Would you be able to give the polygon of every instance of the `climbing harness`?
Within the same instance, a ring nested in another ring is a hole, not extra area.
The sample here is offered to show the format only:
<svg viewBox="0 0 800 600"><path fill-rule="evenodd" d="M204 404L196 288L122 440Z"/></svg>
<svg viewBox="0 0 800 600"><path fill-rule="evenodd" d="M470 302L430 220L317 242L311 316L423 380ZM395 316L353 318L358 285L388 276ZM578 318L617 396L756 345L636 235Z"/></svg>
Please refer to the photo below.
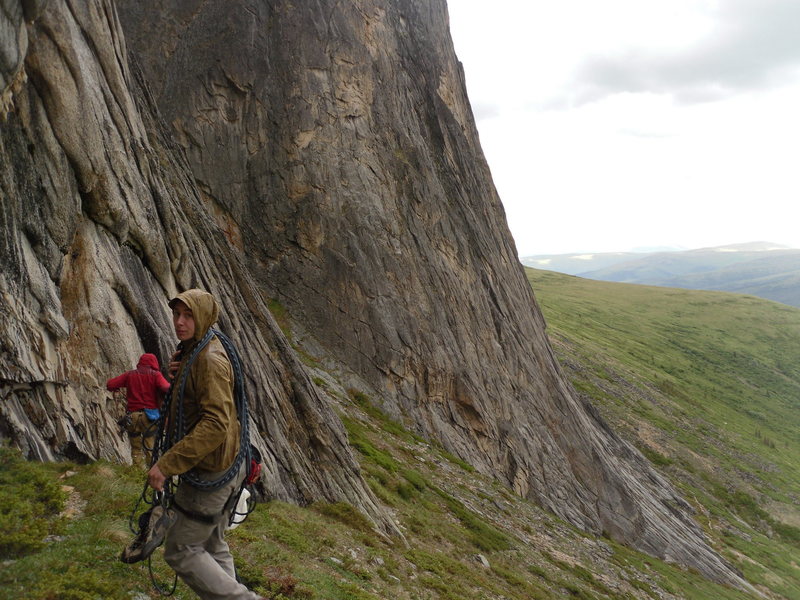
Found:
<svg viewBox="0 0 800 600"><path fill-rule="evenodd" d="M244 464L248 466L243 482L227 502L221 514L230 511L228 527L237 526L256 508L253 496L247 488L255 484L261 473L261 455L257 448L250 444L248 405L244 387L244 377L239 355L230 339L219 331L211 328L201 340L196 344L183 367L178 383L172 386L165 399L160 418L151 425L159 427L154 439L153 448L147 448L151 453L151 468L161 456L187 434L184 411L183 399L187 378L195 359L215 336L221 343L234 370L234 399L240 426L240 447L234 462L219 478L210 481L203 479L191 470L179 476L180 480L200 490L211 491L219 489L234 479ZM161 541L148 542L148 533L161 534L162 541L164 531L152 531L156 524L150 521L161 519L164 525L165 515L175 509L192 519L210 524L216 521L220 516L198 514L179 506L174 499L174 487L171 478L167 478L162 492L148 489L147 482L130 516L129 527L137 537L134 544L133 560L126 560L126 549L122 557L123 562L137 562L147 557L150 575L154 588L162 595L168 596L174 593L177 582L177 574L170 589L164 587L156 581L151 562L151 554ZM136 519L135 515L143 502L152 506ZM173 413L171 406L175 403L174 426L167 426L167 416ZM136 520L138 527L133 526Z"/></svg>

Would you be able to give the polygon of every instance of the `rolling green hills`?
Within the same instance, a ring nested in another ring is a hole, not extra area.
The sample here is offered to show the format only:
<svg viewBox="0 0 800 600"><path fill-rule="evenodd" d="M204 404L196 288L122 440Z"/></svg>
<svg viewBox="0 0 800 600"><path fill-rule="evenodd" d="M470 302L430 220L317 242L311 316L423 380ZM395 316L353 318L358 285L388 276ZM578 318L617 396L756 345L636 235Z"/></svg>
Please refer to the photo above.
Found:
<svg viewBox="0 0 800 600"><path fill-rule="evenodd" d="M528 256L520 259L524 266L558 272L596 280L690 289L726 291L753 295L800 308L800 251L767 242L749 243L691 250L672 250L645 252L586 253Z"/></svg>
<svg viewBox="0 0 800 600"><path fill-rule="evenodd" d="M548 335L575 388L594 403L615 429L644 453L676 485L697 510L697 517L716 547L752 581L783 580L785 597L797 597L800 592L800 451L800 309L750 296L593 281L551 272L526 269L548 325Z"/></svg>
<svg viewBox="0 0 800 600"><path fill-rule="evenodd" d="M751 250L748 245L735 245L729 248L721 247L678 252L654 253L606 266L586 267L580 272L572 272L578 276L604 281L633 283L691 289L714 290L744 293L800 307L800 250L794 249Z"/></svg>
<svg viewBox="0 0 800 600"><path fill-rule="evenodd" d="M800 310L747 296L599 282L533 269L526 271L548 323L548 333L565 372L579 392L674 485L696 510L696 519L715 549L738 568L768 598L800 599L800 321ZM580 531L526 501L436 445L388 419L368 396L344 388L307 353L303 359L319 374L314 383L326 393L344 421L363 474L378 499L390 509L405 539L383 537L350 505L317 503L302 508L275 501L261 504L248 521L228 536L242 579L271 599L377 600L386 598L415 600L676 599L746 600L748 594L711 583L697 574ZM145 475L135 467L98 462L90 465L27 463L12 449L0 447L0 600L141 600L160 597L150 587L146 565L123 565L117 556L129 539L127 520ZM179 582L174 598L193 597ZM168 576L156 559L157 576L165 583Z"/></svg>

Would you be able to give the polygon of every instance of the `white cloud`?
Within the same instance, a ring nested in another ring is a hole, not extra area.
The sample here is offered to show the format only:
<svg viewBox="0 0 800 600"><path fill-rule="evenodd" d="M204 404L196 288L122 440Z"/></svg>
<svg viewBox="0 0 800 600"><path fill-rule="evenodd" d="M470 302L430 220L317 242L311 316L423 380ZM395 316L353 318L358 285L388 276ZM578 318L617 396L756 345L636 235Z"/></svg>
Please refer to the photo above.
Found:
<svg viewBox="0 0 800 600"><path fill-rule="evenodd" d="M800 3L795 0L625 0L495 1L491 5L475 0L450 0L451 26L458 56L464 65L471 102L475 108L482 142L520 254L614 251L639 246L682 246L687 248L764 240L800 247L800 228L795 227L800 185L794 166L800 143L800 121L794 116L800 100L800 30Z"/></svg>

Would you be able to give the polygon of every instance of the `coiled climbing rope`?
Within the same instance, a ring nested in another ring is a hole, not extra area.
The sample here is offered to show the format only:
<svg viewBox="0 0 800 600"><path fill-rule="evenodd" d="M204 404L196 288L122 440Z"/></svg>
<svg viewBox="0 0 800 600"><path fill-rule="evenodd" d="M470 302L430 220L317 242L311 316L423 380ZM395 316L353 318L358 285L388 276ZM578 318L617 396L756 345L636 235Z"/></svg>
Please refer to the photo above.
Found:
<svg viewBox="0 0 800 600"><path fill-rule="evenodd" d="M182 371L177 385L172 387L164 402L164 414L171 415L171 405L175 402L175 426L166 431L166 419L161 420L158 437L153 454L153 463L165 452L184 437L187 433L184 413L183 400L186 383L192 364L201 351L202 351L215 336L222 343L234 371L234 397L240 428L240 447L236 458L230 467L219 478L210 481L199 478L196 473L190 471L181 475L181 480L196 488L209 491L219 489L236 477L243 462L249 465L250 461L249 425L248 404L244 386L244 379L241 362L238 353L230 339L219 331L211 328L192 350Z"/></svg>

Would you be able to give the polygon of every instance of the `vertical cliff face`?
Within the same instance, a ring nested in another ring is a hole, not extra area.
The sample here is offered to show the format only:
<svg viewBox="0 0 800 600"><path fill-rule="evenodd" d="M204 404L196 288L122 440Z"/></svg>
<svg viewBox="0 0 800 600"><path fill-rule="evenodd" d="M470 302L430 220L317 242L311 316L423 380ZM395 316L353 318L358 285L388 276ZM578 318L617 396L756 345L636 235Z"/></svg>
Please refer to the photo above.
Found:
<svg viewBox="0 0 800 600"><path fill-rule="evenodd" d="M19 56L20 62L3 62L3 94L9 108L0 127L0 178L3 267L0 277L0 432L33 458L128 459L127 444L115 422L124 408L104 390L106 378L133 367L143 350L167 358L175 342L165 301L179 290L199 285L215 293L224 309L220 325L233 336L247 362L249 397L267 468L265 487L276 497L303 502L321 498L348 501L360 507L389 532L394 528L361 479L341 424L319 394L261 300L261 296L226 235L210 215L179 151L168 143L147 102L147 93L129 66L125 42L113 3L104 1L50 2L29 15L21 3L2 1L3 30L19 31L15 41L3 36L3 56Z"/></svg>
<svg viewBox="0 0 800 600"><path fill-rule="evenodd" d="M109 375L128 368L143 349L167 356L172 341L164 299L177 290L197 284L219 295L227 312L223 322L249 359L257 425L269 457L267 486L278 496L305 502L316 497L349 500L391 528L358 474L340 424L266 309L264 298L276 298L286 307L312 354L361 382L392 415L575 524L693 567L714 579L741 585L741 579L706 546L687 506L633 449L616 437L589 406L582 405L565 382L546 340L544 323L522 270L479 144L459 64L452 50L444 0L374 0L298 2L168 0L152 7L134 0L53 0L45 5L1 0L14 40L3 38L1 96L9 111L0 131L3 264L0 307L0 432L40 459L63 455L121 458L125 455L102 384Z"/></svg>

